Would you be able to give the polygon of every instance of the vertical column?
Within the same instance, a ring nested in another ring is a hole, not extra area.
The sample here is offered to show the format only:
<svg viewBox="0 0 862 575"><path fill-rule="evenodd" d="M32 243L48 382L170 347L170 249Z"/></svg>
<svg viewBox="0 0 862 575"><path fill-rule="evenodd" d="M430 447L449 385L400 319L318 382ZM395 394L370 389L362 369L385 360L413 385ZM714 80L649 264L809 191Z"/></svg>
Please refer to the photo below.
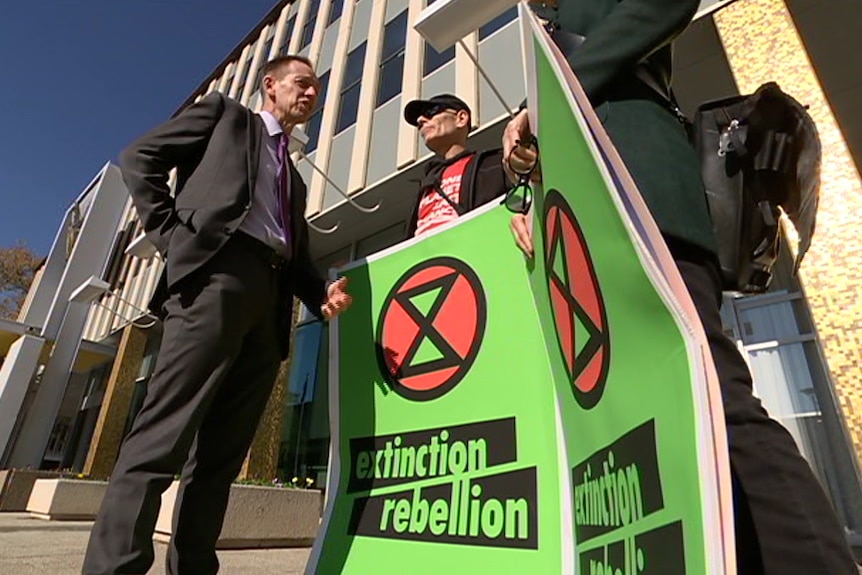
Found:
<svg viewBox="0 0 862 575"><path fill-rule="evenodd" d="M248 65L250 69L247 75L245 84L240 88L240 102L247 105L251 96L259 88L255 84L256 76L256 72L263 58L265 63L268 54L264 56L263 52L266 42L266 38L269 31L269 26L264 26L255 44L255 51Z"/></svg>
<svg viewBox="0 0 862 575"><path fill-rule="evenodd" d="M404 57L404 66L402 92L402 105L420 96L423 67L423 51L424 43L419 33L411 26L418 18L424 7L424 0L410 0L408 11L408 25ZM396 165L399 169L416 160L418 152L418 142L415 128L402 121L399 124Z"/></svg>
<svg viewBox="0 0 862 575"><path fill-rule="evenodd" d="M347 192L353 193L365 187L367 175L367 168L371 134L380 66L386 10L386 0L374 0L367 39L366 52L363 70L362 81L363 87L361 91L357 115L357 123L353 146L353 152ZM316 208L321 209L323 200L323 193L317 200Z"/></svg>
<svg viewBox="0 0 862 575"><path fill-rule="evenodd" d="M236 64L235 73L230 86L227 86L228 90L227 95L232 98L238 99L241 88L239 84L244 70L248 63L247 61L248 53L251 47L250 45L246 45L237 59Z"/></svg>
<svg viewBox="0 0 862 575"><path fill-rule="evenodd" d="M90 205L75 246L67 262L63 277L54 295L54 306L44 328L45 338L54 340L54 345L38 388L10 455L9 464L19 466L40 466L43 457L77 357L89 312L89 303L75 301L70 297L89 276L100 274L108 261L112 244L104 240L117 233L129 201L119 170L115 166L107 165L96 188L92 192Z"/></svg>
<svg viewBox="0 0 862 575"><path fill-rule="evenodd" d="M480 115L479 102L479 77L478 69L460 43L456 45L455 65L456 69L456 92L472 110L472 125L478 127ZM477 59L479 58L478 34L474 32L464 38L464 44Z"/></svg>
<svg viewBox="0 0 862 575"><path fill-rule="evenodd" d="M289 375L295 347L291 347L288 358L281 363L274 387L260 422L251 446L239 475L243 479L273 480L276 476L278 467L279 450L281 443L286 398L289 385ZM290 337L292 341L296 331L296 323L299 316L299 303L294 303L293 318Z"/></svg>
<svg viewBox="0 0 862 575"><path fill-rule="evenodd" d="M296 19L294 24L292 36L289 40L290 41L288 53L291 54L297 54L299 50L299 45L301 41L302 33L305 23L309 17L311 5L311 0L298 0L294 3L298 5L296 15Z"/></svg>
<svg viewBox="0 0 862 575"><path fill-rule="evenodd" d="M273 390L240 473L240 478L247 479L272 480L276 477L278 466L279 450L282 438L282 428L284 416L284 404L288 387L290 367L290 361L286 360L281 364Z"/></svg>
<svg viewBox="0 0 862 575"><path fill-rule="evenodd" d="M351 27L352 27L355 2L346 2L340 19L332 67L330 73L327 91L327 99L330 104L324 102L318 144L314 161L315 165L325 172L328 171L329 163L337 116L347 58ZM325 194L326 183L321 174L315 171L311 177L310 191L322 200ZM318 25L322 18L318 17Z"/></svg>
<svg viewBox="0 0 862 575"><path fill-rule="evenodd" d="M83 472L95 478L106 478L111 474L122 440L136 381L139 375L147 340L147 332L128 324L124 329L106 387L102 404L89 448Z"/></svg>
<svg viewBox="0 0 862 575"><path fill-rule="evenodd" d="M275 24L275 32L271 49L269 54L265 54L264 57L267 61L277 55L278 50L282 43L287 30L287 23L290 10L290 4L286 3L283 7L279 17Z"/></svg>
<svg viewBox="0 0 862 575"><path fill-rule="evenodd" d="M218 81L217 90L225 94L227 94L231 86L228 82L229 78L232 82L231 73L236 66L236 62L226 64L224 71Z"/></svg>
<svg viewBox="0 0 862 575"><path fill-rule="evenodd" d="M37 370L41 353L45 344L44 339L34 336L24 335L13 343L0 366L0 467L6 467L7 463L4 453L8 450L12 441L12 434L30 384Z"/></svg>

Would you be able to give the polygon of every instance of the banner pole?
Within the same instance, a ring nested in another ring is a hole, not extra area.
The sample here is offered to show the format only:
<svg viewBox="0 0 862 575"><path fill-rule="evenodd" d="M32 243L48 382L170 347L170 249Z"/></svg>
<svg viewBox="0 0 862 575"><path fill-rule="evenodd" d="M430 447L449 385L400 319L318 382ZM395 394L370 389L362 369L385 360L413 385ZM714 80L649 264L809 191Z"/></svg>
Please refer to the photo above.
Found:
<svg viewBox="0 0 862 575"><path fill-rule="evenodd" d="M510 118L514 118L511 106L507 103L487 74L476 57L471 51L463 40L459 38L458 43L466 53L476 67L480 74L487 83L495 96L503 106Z"/></svg>

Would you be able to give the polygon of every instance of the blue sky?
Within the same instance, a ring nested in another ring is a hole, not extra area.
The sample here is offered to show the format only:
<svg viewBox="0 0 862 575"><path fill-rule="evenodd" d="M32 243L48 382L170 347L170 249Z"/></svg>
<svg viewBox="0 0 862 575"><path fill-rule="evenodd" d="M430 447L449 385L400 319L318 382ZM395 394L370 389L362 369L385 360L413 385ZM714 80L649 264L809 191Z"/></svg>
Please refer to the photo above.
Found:
<svg viewBox="0 0 862 575"><path fill-rule="evenodd" d="M105 163L114 160L123 147L147 129L167 119L201 82L272 8L277 0L46 0L39 2L14 1L5 3L0 28L0 107L3 127L0 131L0 248L22 241L41 255L47 255L64 211Z"/></svg>

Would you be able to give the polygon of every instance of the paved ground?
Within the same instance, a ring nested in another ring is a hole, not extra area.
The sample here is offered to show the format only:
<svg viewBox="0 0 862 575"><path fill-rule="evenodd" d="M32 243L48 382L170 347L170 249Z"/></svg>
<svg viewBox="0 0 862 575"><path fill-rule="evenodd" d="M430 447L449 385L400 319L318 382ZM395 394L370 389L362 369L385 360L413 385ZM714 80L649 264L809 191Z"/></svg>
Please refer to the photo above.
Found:
<svg viewBox="0 0 862 575"><path fill-rule="evenodd" d="M24 513L0 513L0 575L79 575L85 549L92 522L64 522L35 519ZM278 549L274 550L225 551L218 552L221 564L220 575L301 575L308 557L309 549ZM156 562L148 574L159 575L164 573L165 545L156 543Z"/></svg>

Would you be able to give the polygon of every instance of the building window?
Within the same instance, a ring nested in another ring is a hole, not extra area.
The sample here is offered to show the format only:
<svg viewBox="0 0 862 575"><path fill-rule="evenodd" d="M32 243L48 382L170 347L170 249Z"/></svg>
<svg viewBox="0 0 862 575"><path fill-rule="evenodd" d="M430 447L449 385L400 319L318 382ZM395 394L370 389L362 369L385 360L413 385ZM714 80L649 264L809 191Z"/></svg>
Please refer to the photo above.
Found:
<svg viewBox="0 0 862 575"><path fill-rule="evenodd" d="M424 63L423 74L427 76L454 58L455 54L455 49L454 45L442 52L437 52L430 44L425 43ZM427 6L431 6L436 0L428 0Z"/></svg>
<svg viewBox="0 0 862 575"><path fill-rule="evenodd" d="M445 50L441 53L436 51L431 45L426 43L425 45L424 64L424 75L427 76L439 68L453 59L455 55L455 49L454 45Z"/></svg>
<svg viewBox="0 0 862 575"><path fill-rule="evenodd" d="M268 62L270 58L270 54L274 40L274 36L270 36L266 41L262 52L261 59L262 62Z"/></svg>
<svg viewBox="0 0 862 575"><path fill-rule="evenodd" d="M301 50L308 46L311 43L316 22L318 15L320 3L320 0L312 0L309 9L308 18L303 27L301 44L299 49Z"/></svg>
<svg viewBox="0 0 862 575"><path fill-rule="evenodd" d="M329 70L319 78L320 88L314 110L306 124L305 132L308 138L308 142L304 150L307 155L317 149L320 132L322 118L323 108L326 98L329 76Z"/></svg>
<svg viewBox="0 0 862 575"><path fill-rule="evenodd" d="M261 57L260 64L257 71L253 88L259 90L261 86L262 77L266 64L269 60L269 55L273 42L274 38L270 37L266 42Z"/></svg>
<svg viewBox="0 0 862 575"><path fill-rule="evenodd" d="M120 287L122 278L122 271L126 263L131 257L126 255L125 251L132 240L135 229L135 220L127 224L124 229L118 232L115 238L114 245L105 267L104 280L109 284L112 291Z"/></svg>
<svg viewBox="0 0 862 575"><path fill-rule="evenodd" d="M355 123L358 111L362 72L365 58L366 44L364 42L348 55L344 75L341 93L339 111L336 126L336 134L342 131Z"/></svg>
<svg viewBox="0 0 862 575"><path fill-rule="evenodd" d="M57 418L52 429L45 451L44 460L59 462L60 461L67 445L72 429L72 418L62 416ZM60 467L56 463L52 468Z"/></svg>
<svg viewBox="0 0 862 575"><path fill-rule="evenodd" d="M223 93L225 94L229 93L231 87L235 76L235 65L233 70L224 85L223 89Z"/></svg>
<svg viewBox="0 0 862 575"><path fill-rule="evenodd" d="M344 0L332 0L330 6L329 17L328 15L327 26L330 25L341 17L343 10L343 6Z"/></svg>
<svg viewBox="0 0 862 575"><path fill-rule="evenodd" d="M316 321L298 325L296 329L289 375L288 388L283 406L284 414L277 475L284 480L294 477L313 480L315 486L325 486L326 472L328 464L329 443L328 392L327 386L328 370L328 331L326 323Z"/></svg>
<svg viewBox="0 0 862 575"><path fill-rule="evenodd" d="M844 482L836 455L842 448L842 437L830 432L829 418L834 416L829 410L837 411L829 404L828 380L819 359L815 335L806 331L796 318L801 303L801 295L768 294L737 300L735 308L741 339L752 370L755 392L771 415L785 427L833 500L839 514L846 516L845 521L858 527L860 517L852 518L852 506L846 506L848 494L854 494L858 504L858 484L853 480L849 485Z"/></svg>
<svg viewBox="0 0 862 575"><path fill-rule="evenodd" d="M366 257L389 247L403 240L406 226L406 222L402 221L396 224L383 229L367 237L358 241L356 247L356 258L358 259Z"/></svg>
<svg viewBox="0 0 862 575"><path fill-rule="evenodd" d="M393 98L401 92L403 75L404 57L404 52L407 30L407 11L405 10L398 15L385 26L376 105L379 106Z"/></svg>
<svg viewBox="0 0 862 575"><path fill-rule="evenodd" d="M862 529L862 495L856 469L856 459L840 413L828 367L823 358L808 303L797 278L793 276L793 258L785 243L774 271L774 279L767 294L736 298L725 294L721 313L725 332L740 345L751 370L755 393L773 418L780 422L790 434L829 495L841 520L857 539Z"/></svg>
<svg viewBox="0 0 862 575"><path fill-rule="evenodd" d="M154 371L162 336L161 326L156 326L154 330L149 333L146 344L138 376L135 382L129 407L124 427L123 438L128 434L134 421L142 406L145 398L149 382Z"/></svg>
<svg viewBox="0 0 862 575"><path fill-rule="evenodd" d="M249 48L248 55L246 59L244 64L244 68L241 74L236 93L238 99L240 98L243 92L244 87L251 70L251 66L254 54L255 48L253 44Z"/></svg>
<svg viewBox="0 0 862 575"><path fill-rule="evenodd" d="M294 29L295 25L296 16L294 15L288 20L284 36L282 40L282 43L279 49L278 55L283 56L288 54L291 37Z"/></svg>
<svg viewBox="0 0 862 575"><path fill-rule="evenodd" d="M489 22L479 28L479 39L480 41L496 32L517 17L517 7L512 7Z"/></svg>
<svg viewBox="0 0 862 575"><path fill-rule="evenodd" d="M110 361L103 364L92 369L89 374L82 402L82 409L86 409L98 406L102 404L103 399L109 377L113 365Z"/></svg>

